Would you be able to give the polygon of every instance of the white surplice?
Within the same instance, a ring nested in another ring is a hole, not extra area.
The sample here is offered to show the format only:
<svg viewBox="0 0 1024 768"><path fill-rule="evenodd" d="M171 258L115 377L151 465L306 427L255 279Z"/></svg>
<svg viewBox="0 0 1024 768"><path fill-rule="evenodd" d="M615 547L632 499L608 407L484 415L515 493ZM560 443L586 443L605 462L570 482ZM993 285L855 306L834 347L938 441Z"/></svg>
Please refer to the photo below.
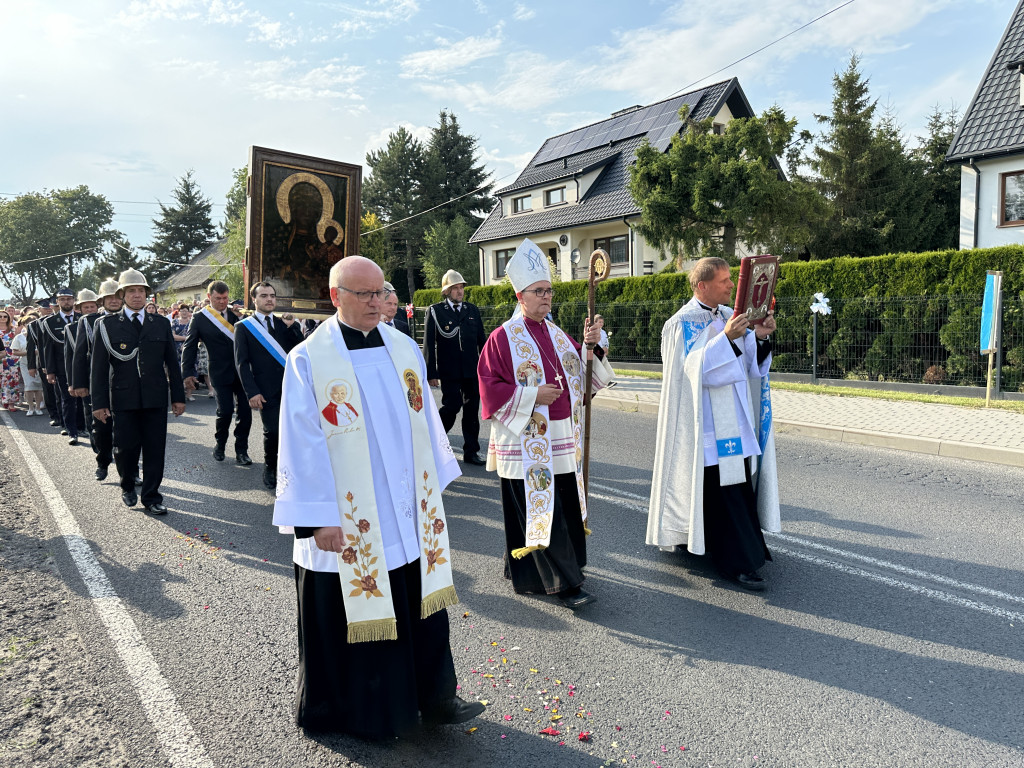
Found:
<svg viewBox="0 0 1024 768"><path fill-rule="evenodd" d="M390 334L382 334L386 347L350 351L363 404L373 475L373 484L384 549L386 565L389 572L420 557L415 505L416 491L411 429L405 390L390 359L389 348L392 343L416 344L407 335L393 341ZM277 497L274 510L274 524L283 528L339 526L339 508L325 436L321 428L306 342L301 343L288 355L282 394ZM441 490L462 473L449 443L433 398L428 394L423 399ZM307 570L338 573L338 554L318 550L313 538L295 539L293 560ZM420 353L420 380L426 382L426 366ZM341 333L335 335L336 344L344 344Z"/></svg>
<svg viewBox="0 0 1024 768"><path fill-rule="evenodd" d="M761 385L770 368L771 355L758 365L755 333L748 333L735 342L739 355L722 331L733 310L726 306L717 307L720 318L703 311L697 299L692 299L663 326L661 347L663 372L651 496L646 541L650 545L667 546L685 545L692 554L704 554L703 505L704 467L719 464L710 388L731 387L734 417L739 430L744 457L756 456L752 470L757 490L757 507L761 528L767 531L780 531L780 515L773 429L768 430L763 451L757 438L764 414L760 405ZM690 322L688 329L686 321L703 316L707 321Z"/></svg>

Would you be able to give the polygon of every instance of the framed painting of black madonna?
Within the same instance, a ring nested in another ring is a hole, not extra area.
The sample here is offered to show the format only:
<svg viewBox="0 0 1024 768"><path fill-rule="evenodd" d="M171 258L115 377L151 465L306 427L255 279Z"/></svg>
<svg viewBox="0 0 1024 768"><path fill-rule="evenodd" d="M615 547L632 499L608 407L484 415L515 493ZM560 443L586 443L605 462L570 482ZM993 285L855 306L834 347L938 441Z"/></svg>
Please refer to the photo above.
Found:
<svg viewBox="0 0 1024 768"><path fill-rule="evenodd" d="M341 258L358 253L360 225L361 166L252 146L250 150L248 188L245 277L246 286L263 279L274 284L278 298L277 311L306 315L330 314L335 311L330 300L328 278L330 267ZM246 307L253 301L246 294Z"/></svg>

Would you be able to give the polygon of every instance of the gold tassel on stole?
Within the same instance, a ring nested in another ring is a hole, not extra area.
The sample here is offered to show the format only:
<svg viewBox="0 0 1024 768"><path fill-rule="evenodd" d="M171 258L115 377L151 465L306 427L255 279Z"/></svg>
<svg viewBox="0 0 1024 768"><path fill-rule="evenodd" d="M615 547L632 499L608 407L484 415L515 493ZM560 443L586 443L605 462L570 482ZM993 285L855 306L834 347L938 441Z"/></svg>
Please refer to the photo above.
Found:
<svg viewBox="0 0 1024 768"><path fill-rule="evenodd" d="M356 643L389 640L397 640L397 622L395 618L379 619L350 623L347 628L347 642L351 644Z"/></svg>
<svg viewBox="0 0 1024 768"><path fill-rule="evenodd" d="M452 605L458 604L459 600L453 585L449 585L430 594L422 599L421 606L421 619L424 619L436 612L444 609Z"/></svg>

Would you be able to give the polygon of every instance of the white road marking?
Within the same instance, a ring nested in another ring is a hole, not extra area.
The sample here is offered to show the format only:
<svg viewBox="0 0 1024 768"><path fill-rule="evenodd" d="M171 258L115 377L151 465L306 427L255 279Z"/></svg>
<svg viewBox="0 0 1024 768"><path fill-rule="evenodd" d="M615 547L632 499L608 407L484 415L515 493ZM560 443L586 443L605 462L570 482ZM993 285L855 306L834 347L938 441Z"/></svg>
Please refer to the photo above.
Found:
<svg viewBox="0 0 1024 768"><path fill-rule="evenodd" d="M997 617L1019 622L1024 620L1024 614L1007 610L942 591L929 588L824 558L783 547L774 546L774 551L852 575L858 576L907 590L958 606L984 612Z"/></svg>
<svg viewBox="0 0 1024 768"><path fill-rule="evenodd" d="M905 581L795 550L774 545L773 550L836 570L877 581L963 607L984 612L1014 621L1024 621L1024 613L1018 613ZM1024 597L1018 596L883 560L862 555L786 534L765 532L766 537L826 552L841 557L863 562L909 576L933 581L947 586L988 596L996 599L1024 604ZM600 499L628 509L648 508L636 502L602 494L590 493L591 497ZM645 497L610 486L592 482L590 487L613 492L629 499L648 500Z"/></svg>
<svg viewBox="0 0 1024 768"><path fill-rule="evenodd" d="M97 613L126 669L168 762L176 768L213 768L213 764L187 718L178 706L175 696L141 634L106 575L72 513L46 470L10 415L0 411L2 418L21 453L48 506L95 607Z"/></svg>
<svg viewBox="0 0 1024 768"><path fill-rule="evenodd" d="M887 561L843 550L794 536L781 533L771 533L765 532L765 536L805 547L819 550L842 557L856 560L918 578L926 579L952 587L974 592L1005 601L1015 602L1024 604L1024 597L1014 595L985 587L964 582L936 574L911 568Z"/></svg>
<svg viewBox="0 0 1024 768"><path fill-rule="evenodd" d="M629 492L615 487L594 482L590 482L590 488L616 493L614 494L639 501L645 502L645 507L650 498L649 494L645 496Z"/></svg>

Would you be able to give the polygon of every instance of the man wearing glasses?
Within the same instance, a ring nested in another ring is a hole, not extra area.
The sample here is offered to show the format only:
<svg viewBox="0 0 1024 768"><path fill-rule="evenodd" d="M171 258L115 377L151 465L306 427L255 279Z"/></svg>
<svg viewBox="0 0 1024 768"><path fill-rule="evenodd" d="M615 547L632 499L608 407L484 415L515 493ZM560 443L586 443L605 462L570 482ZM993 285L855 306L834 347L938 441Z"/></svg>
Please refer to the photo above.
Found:
<svg viewBox="0 0 1024 768"><path fill-rule="evenodd" d="M587 510L582 468L585 367L578 343L548 320L553 296L549 263L538 247L527 238L507 264L506 271L516 292L520 311L491 334L480 357L479 372L483 395L483 415L492 422L488 469L496 469L500 478L506 540L505 573L517 593L555 595L565 607L574 610L594 601L594 597L582 589L586 560ZM609 384L615 378L600 346L594 349L594 392ZM584 325L584 342L597 343L601 329Z"/></svg>
<svg viewBox="0 0 1024 768"><path fill-rule="evenodd" d="M446 431L450 431L460 410L462 410L463 456L465 463L482 466L487 462L479 456L479 419L480 393L477 369L480 353L486 340L486 336L478 308L464 300L466 280L456 270L449 270L442 279L442 301L430 307L427 314L424 350L430 387L441 387L442 397L440 415Z"/></svg>
<svg viewBox="0 0 1024 768"><path fill-rule="evenodd" d="M381 304L387 295L382 271L370 260L354 254L334 264L329 277L331 301L339 309L287 357L282 394L278 483L273 522L295 536L293 547L298 601L299 676L295 710L296 724L307 729L348 733L367 739L389 739L412 732L419 722L457 724L483 713L484 704L458 698L446 607L456 603L442 490L461 474L432 398L409 396L421 390L428 371L415 341L380 321Z"/></svg>

